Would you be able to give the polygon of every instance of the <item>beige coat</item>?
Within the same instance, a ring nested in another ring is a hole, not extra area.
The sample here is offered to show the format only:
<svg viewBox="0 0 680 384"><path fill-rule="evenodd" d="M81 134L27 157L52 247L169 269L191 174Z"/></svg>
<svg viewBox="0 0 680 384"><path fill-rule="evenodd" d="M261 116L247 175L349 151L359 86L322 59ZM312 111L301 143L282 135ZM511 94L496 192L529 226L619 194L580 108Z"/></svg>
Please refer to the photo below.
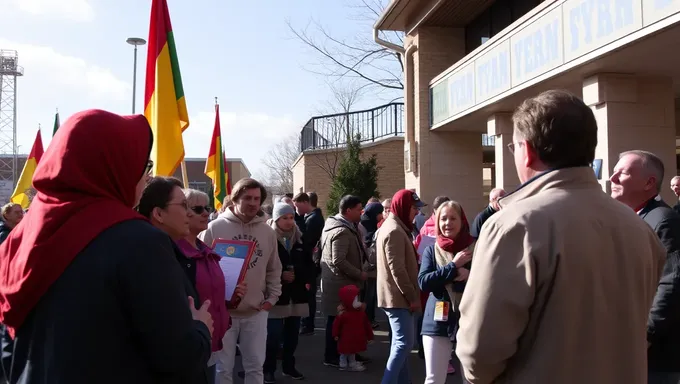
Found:
<svg viewBox="0 0 680 384"><path fill-rule="evenodd" d="M361 277L363 260L365 259L363 243L360 238L357 228L347 222L334 216L327 218L320 242L322 251L321 262L321 297L322 312L327 316L336 316L340 300L338 295L340 288L352 284L360 288L364 285Z"/></svg>
<svg viewBox="0 0 680 384"><path fill-rule="evenodd" d="M418 283L418 270L417 256L409 234L410 232L396 215L389 215L379 230L376 241L377 267L377 295L378 307L385 308L409 308L411 303L420 303Z"/></svg>
<svg viewBox="0 0 680 384"><path fill-rule="evenodd" d="M470 276L462 298L460 327L456 352L462 364L466 378L473 384L499 383L542 384L642 384L647 382L647 358L646 323L665 257L665 251L654 232L631 209L612 199L602 191L591 168L580 167L556 170L543 175L501 200L502 209L484 224L474 252Z"/></svg>

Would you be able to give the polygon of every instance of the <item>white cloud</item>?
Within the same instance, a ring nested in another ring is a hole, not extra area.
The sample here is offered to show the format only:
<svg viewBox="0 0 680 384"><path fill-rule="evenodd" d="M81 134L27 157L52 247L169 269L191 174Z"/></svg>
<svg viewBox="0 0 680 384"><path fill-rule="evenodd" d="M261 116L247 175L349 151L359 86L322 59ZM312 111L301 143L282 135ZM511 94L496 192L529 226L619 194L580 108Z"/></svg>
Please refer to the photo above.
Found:
<svg viewBox="0 0 680 384"><path fill-rule="evenodd" d="M17 141L20 153L27 153L32 146L38 124L42 124L43 142L46 147L51 137L55 108L59 108L62 123L72 114L83 109L99 108L118 113L129 113L132 84L120 79L112 70L97 65L82 58L68 55L57 51L52 47L13 42L0 37L0 49L17 50L20 64L24 69L26 74L17 80Z"/></svg>
<svg viewBox="0 0 680 384"><path fill-rule="evenodd" d="M11 5L21 11L38 16L56 19L64 19L72 21L85 22L93 21L95 17L94 9L88 0L9 0Z"/></svg>
<svg viewBox="0 0 680 384"><path fill-rule="evenodd" d="M301 123L290 116L274 116L258 113L240 113L226 110L222 107L220 118L222 138L226 157L231 158L242 158L253 175L262 175L262 159L271 148L288 136L297 132L301 129ZM190 117L190 126L184 134L186 157L206 157L208 153L214 125L215 113L204 111Z"/></svg>

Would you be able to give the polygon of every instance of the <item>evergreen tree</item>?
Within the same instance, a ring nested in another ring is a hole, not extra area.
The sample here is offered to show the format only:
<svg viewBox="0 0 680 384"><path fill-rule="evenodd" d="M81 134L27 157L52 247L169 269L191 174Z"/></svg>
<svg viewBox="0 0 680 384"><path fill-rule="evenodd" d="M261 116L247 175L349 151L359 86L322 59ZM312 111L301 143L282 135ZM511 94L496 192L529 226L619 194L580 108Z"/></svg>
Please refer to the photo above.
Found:
<svg viewBox="0 0 680 384"><path fill-rule="evenodd" d="M377 179L379 171L375 154L363 162L361 156L362 148L359 134L354 138L349 138L346 152L338 166L335 178L332 180L331 189L326 207L328 214L330 215L338 213L338 206L342 197L346 195L353 195L361 198L364 202L368 201L371 197L380 197L377 184Z"/></svg>

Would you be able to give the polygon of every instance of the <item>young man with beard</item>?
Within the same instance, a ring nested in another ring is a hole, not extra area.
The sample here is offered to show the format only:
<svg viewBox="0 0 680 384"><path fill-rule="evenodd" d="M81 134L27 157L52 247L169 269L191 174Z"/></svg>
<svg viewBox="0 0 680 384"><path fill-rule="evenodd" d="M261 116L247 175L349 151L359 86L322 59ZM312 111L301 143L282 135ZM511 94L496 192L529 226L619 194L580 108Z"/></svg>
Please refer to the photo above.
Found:
<svg viewBox="0 0 680 384"><path fill-rule="evenodd" d="M247 293L236 308L230 311L232 318L232 325L223 338L223 349L218 353L217 380L218 384L231 384L233 380L234 359L236 354L236 345L238 341L245 373L245 384L263 384L263 366L265 359L268 312L277 301L281 291L282 266L278 254L278 245L276 233L266 222L265 216L260 211L262 202L266 197L267 193L263 185L254 179L246 178L238 181L234 186L231 197L233 205L225 210L220 216L209 224L208 229L198 237L211 247L216 239L251 241L255 243L255 249L246 274Z"/></svg>

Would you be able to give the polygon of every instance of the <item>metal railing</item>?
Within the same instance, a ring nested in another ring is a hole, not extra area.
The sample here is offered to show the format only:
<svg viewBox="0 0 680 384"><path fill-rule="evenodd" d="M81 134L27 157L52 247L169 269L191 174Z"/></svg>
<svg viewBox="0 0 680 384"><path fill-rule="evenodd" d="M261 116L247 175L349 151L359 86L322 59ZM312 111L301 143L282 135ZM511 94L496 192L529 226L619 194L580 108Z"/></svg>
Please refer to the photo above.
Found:
<svg viewBox="0 0 680 384"><path fill-rule="evenodd" d="M404 103L392 103L365 110L312 117L303 127L300 134L300 151L342 147L346 145L349 138L353 138L359 135L362 143L375 141L383 138L400 136L404 134Z"/></svg>

